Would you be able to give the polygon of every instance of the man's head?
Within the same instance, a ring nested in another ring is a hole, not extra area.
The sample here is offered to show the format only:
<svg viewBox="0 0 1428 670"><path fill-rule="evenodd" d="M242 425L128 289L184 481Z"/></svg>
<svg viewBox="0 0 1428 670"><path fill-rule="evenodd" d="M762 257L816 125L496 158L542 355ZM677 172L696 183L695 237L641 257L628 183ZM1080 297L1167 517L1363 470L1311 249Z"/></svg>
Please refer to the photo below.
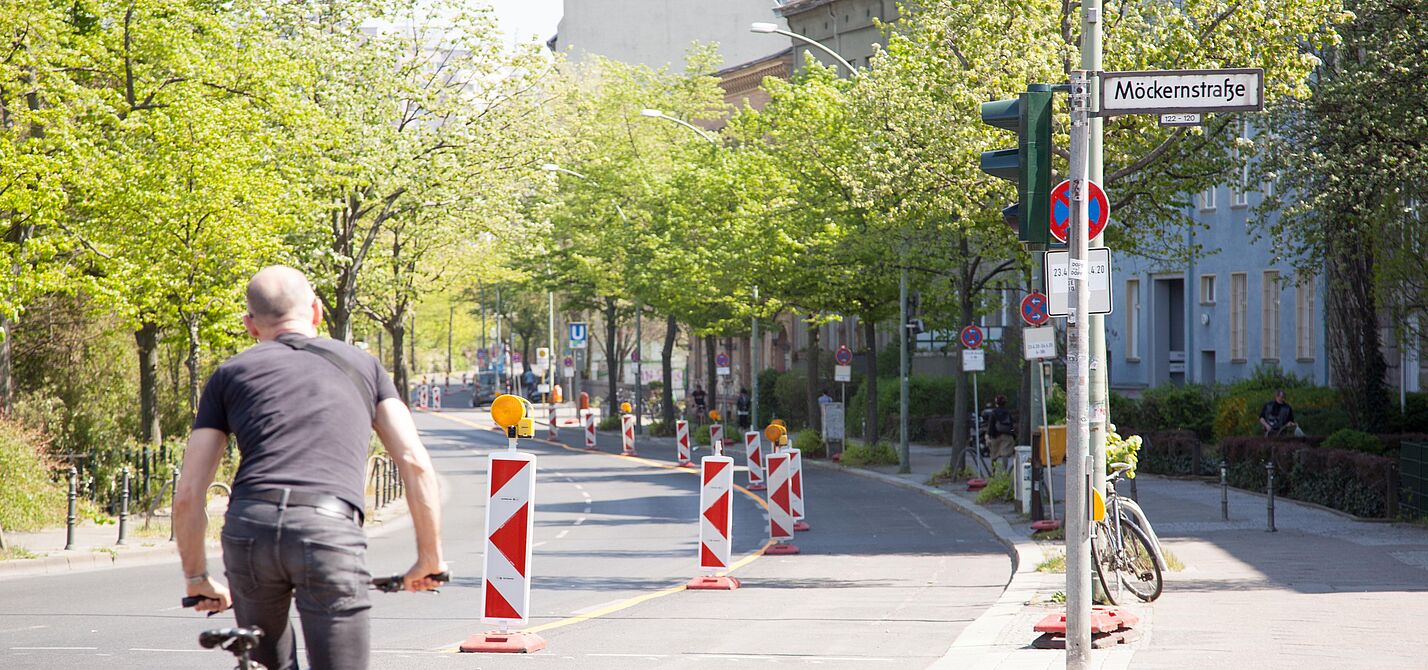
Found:
<svg viewBox="0 0 1428 670"><path fill-rule="evenodd" d="M1280 403L1285 403L1286 399L1285 391L1282 389L1278 389L1275 393L1275 400Z"/></svg>
<svg viewBox="0 0 1428 670"><path fill-rule="evenodd" d="M309 282L301 272L290 267L274 265L260 270L248 283L246 291L247 314L242 319L250 335L260 340L272 339L283 333L294 332L315 337L321 318L321 306Z"/></svg>
<svg viewBox="0 0 1428 670"><path fill-rule="evenodd" d="M1005 395L997 395L994 399L995 407L1004 407L1007 403L1007 399Z"/></svg>

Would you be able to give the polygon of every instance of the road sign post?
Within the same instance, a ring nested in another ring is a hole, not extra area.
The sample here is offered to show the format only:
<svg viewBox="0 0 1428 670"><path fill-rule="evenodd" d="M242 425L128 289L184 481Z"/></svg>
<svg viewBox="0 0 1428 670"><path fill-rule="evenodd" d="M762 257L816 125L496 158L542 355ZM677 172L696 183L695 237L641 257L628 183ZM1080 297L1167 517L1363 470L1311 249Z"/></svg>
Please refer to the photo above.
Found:
<svg viewBox="0 0 1428 670"><path fill-rule="evenodd" d="M1090 453L1089 370L1091 351L1088 333L1090 302L1089 284L1085 270L1089 253L1087 192L1092 104L1090 74L1082 69L1071 73L1070 109L1071 113L1069 174L1070 184L1069 254L1067 278L1069 287L1067 338L1067 364L1068 450L1066 464L1066 521L1065 525L1067 622L1066 637L1068 667L1081 668L1088 662L1091 642L1090 617L1092 603L1089 500L1091 457ZM1048 287L1054 283L1048 274Z"/></svg>

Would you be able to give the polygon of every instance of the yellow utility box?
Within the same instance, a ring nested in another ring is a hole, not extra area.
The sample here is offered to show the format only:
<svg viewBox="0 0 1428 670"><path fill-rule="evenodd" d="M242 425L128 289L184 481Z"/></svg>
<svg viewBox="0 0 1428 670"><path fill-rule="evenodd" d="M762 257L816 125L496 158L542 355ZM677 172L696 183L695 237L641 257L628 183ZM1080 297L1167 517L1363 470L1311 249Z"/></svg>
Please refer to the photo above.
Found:
<svg viewBox="0 0 1428 670"><path fill-rule="evenodd" d="M1039 426L1038 434L1035 439L1036 443L1033 450L1034 456L1045 467L1046 451L1041 445L1046 444L1049 448L1049 464L1053 466L1061 464L1065 462L1067 447L1067 434L1065 425Z"/></svg>

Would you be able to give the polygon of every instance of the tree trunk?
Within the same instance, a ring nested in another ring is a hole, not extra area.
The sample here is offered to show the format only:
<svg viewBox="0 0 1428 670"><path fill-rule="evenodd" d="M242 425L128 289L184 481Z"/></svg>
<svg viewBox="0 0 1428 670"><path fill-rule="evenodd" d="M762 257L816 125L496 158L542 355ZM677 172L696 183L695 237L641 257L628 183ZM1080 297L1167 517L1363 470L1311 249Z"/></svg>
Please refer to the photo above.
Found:
<svg viewBox="0 0 1428 670"><path fill-rule="evenodd" d="M716 356L716 338L711 335L705 337L708 380L708 387L706 391L707 409L713 409L717 408L718 382Z"/></svg>
<svg viewBox="0 0 1428 670"><path fill-rule="evenodd" d="M806 351L806 381L807 425L814 430L821 433L821 414L818 399L820 394L819 363L819 327L811 320L807 323L808 344Z"/></svg>
<svg viewBox="0 0 1428 670"><path fill-rule="evenodd" d="M968 447L968 426L969 422L967 373L962 370L961 355L953 357L956 368L956 382L954 398L953 450L950 464L954 473L963 467L965 459L965 452ZM961 306L961 325L971 324L974 315L971 291L975 278L971 273L971 264L964 261L965 270L960 278L959 299ZM963 236L960 241L961 259L968 259L968 244Z"/></svg>
<svg viewBox="0 0 1428 670"><path fill-rule="evenodd" d="M134 333L138 348L140 380L140 422L141 439L144 443L157 444L162 441L158 403L158 325L147 321Z"/></svg>
<svg viewBox="0 0 1428 670"><path fill-rule="evenodd" d="M617 342L617 304L615 300L607 297L605 310L606 342L606 361L608 374L607 403L607 417L618 416L618 379L620 359Z"/></svg>
<svg viewBox="0 0 1428 670"><path fill-rule="evenodd" d="M187 343L187 355L185 363L188 373L188 405L190 417L195 417L200 395L199 368L200 350L199 327L200 316L195 314L186 317Z"/></svg>
<svg viewBox="0 0 1428 670"><path fill-rule="evenodd" d="M876 334L876 323L870 320L863 320L863 324L867 348L867 365L864 378L866 402L866 411L864 431L864 439L867 445L874 445L879 439L878 392L878 380Z"/></svg>
<svg viewBox="0 0 1428 670"><path fill-rule="evenodd" d="M404 313L398 312L396 316L384 326L392 341L392 370L393 380L401 399L405 404L410 402L410 378L404 345L406 334Z"/></svg>
<svg viewBox="0 0 1428 670"><path fill-rule="evenodd" d="M342 342L350 343L352 339L352 327L351 323L355 302L355 283L351 286L345 286L346 282L340 280L339 285L334 291L334 298L331 304L325 305L324 318L328 325L329 337Z"/></svg>
<svg viewBox="0 0 1428 670"><path fill-rule="evenodd" d="M678 324L673 316L667 316L666 325L666 333L661 355L661 368L663 384L661 403L661 420L667 428L672 427L675 416L673 393L673 379L672 356L678 334Z"/></svg>
<svg viewBox="0 0 1428 670"><path fill-rule="evenodd" d="M13 356L12 341L15 324L8 316L0 316L0 417L10 417L13 412L15 393L13 375Z"/></svg>
<svg viewBox="0 0 1428 670"><path fill-rule="evenodd" d="M1385 380L1387 365L1382 353L1378 324L1378 315L1375 294L1374 258L1372 245L1363 244L1358 226L1349 225L1343 228L1330 228L1327 293L1327 331L1339 335L1338 345L1328 348L1334 386L1339 390L1351 421L1357 429L1380 433L1387 422L1389 402Z"/></svg>

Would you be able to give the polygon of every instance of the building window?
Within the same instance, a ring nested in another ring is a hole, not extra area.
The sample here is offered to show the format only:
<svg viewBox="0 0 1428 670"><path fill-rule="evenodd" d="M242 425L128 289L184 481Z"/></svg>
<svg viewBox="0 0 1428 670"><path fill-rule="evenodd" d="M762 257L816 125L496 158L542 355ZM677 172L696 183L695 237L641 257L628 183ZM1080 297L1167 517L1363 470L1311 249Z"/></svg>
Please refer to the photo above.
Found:
<svg viewBox="0 0 1428 670"><path fill-rule="evenodd" d="M1138 323L1140 314L1140 304L1139 287L1140 283L1138 279L1127 279L1125 286L1125 321L1124 332L1126 348L1125 353L1126 360L1132 362L1139 361Z"/></svg>
<svg viewBox="0 0 1428 670"><path fill-rule="evenodd" d="M1315 355L1317 322L1315 316L1316 293L1315 278L1311 275L1301 275L1296 288L1296 358L1303 361L1312 361Z"/></svg>
<svg viewBox="0 0 1428 670"><path fill-rule="evenodd" d="M1212 211L1216 209L1216 187L1210 187L1201 193L1199 197L1200 201L1200 209L1203 211Z"/></svg>
<svg viewBox="0 0 1428 670"><path fill-rule="evenodd" d="M1212 274L1200 275L1200 304L1205 305L1213 305L1216 301L1216 275Z"/></svg>
<svg viewBox="0 0 1428 670"><path fill-rule="evenodd" d="M1262 277L1261 334L1261 358L1265 360L1272 360L1277 361L1279 357L1279 340L1280 328L1279 324L1280 310L1279 296L1280 292L1279 279L1279 272L1275 270L1265 270Z"/></svg>
<svg viewBox="0 0 1428 670"><path fill-rule="evenodd" d="M1249 186L1249 178L1250 172L1249 161L1245 160L1240 169L1238 184L1230 188L1232 207L1238 208L1247 207L1248 203L1247 193ZM1240 124L1240 139L1247 143L1249 138L1249 125L1246 121ZM1237 145L1233 151L1236 161L1243 159L1243 153Z"/></svg>
<svg viewBox="0 0 1428 670"><path fill-rule="evenodd" d="M1231 273L1231 309L1230 320L1231 362L1247 362L1247 334L1246 330L1247 310L1247 273Z"/></svg>

